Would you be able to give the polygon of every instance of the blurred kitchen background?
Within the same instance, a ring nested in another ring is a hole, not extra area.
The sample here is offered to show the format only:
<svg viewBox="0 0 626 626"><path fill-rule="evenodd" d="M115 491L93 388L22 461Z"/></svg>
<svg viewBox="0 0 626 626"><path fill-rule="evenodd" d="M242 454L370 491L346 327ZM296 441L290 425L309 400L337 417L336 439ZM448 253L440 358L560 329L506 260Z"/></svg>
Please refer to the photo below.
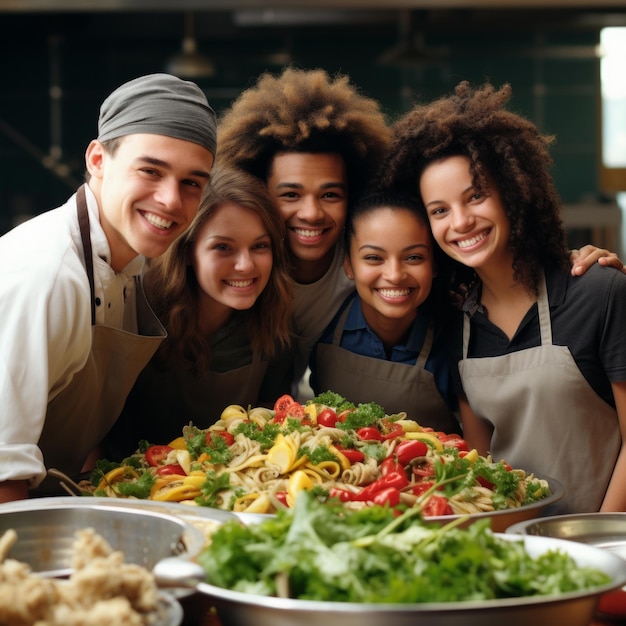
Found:
<svg viewBox="0 0 626 626"><path fill-rule="evenodd" d="M279 72L285 64L347 74L367 94L378 99L391 121L416 103L448 92L461 80L513 84L512 108L534 120L545 133L556 134L554 175L565 204L564 216L571 248L587 242L613 249L625 259L626 217L626 0L175 0L0 0L0 234L26 218L61 204L83 180L85 147L95 135L99 104L118 84L144 73L166 71L194 79L204 90L218 114L263 71Z"/></svg>

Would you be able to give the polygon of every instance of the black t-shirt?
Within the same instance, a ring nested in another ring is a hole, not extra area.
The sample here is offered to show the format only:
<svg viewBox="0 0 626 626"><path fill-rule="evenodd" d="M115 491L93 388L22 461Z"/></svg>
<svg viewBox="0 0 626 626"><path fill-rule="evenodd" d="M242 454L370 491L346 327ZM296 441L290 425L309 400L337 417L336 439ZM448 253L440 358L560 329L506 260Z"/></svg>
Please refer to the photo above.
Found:
<svg viewBox="0 0 626 626"><path fill-rule="evenodd" d="M592 388L611 406L615 405L610 382L626 381L626 274L612 268L606 268L596 264L581 277L572 277L567 270L546 270L546 278L552 327L553 344L568 347L579 369ZM477 358L499 356L541 345L537 304L533 304L527 313L511 341L498 327L491 323L480 309L473 313L471 319L471 331L468 356ZM463 314L459 313L455 318L451 338L453 389L457 392L463 392L457 364L462 357L462 336Z"/></svg>

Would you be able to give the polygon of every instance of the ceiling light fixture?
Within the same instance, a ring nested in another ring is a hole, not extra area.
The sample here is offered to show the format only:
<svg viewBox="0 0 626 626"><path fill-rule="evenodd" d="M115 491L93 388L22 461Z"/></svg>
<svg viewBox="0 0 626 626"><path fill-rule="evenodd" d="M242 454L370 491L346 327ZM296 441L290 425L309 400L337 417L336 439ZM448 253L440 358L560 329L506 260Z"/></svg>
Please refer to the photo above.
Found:
<svg viewBox="0 0 626 626"><path fill-rule="evenodd" d="M192 11L185 13L185 33L182 44L182 52L175 55L166 63L166 71L181 78L188 78L192 79L205 78L209 78L215 75L216 71L214 64L207 58L197 51L197 42L194 33L194 20Z"/></svg>

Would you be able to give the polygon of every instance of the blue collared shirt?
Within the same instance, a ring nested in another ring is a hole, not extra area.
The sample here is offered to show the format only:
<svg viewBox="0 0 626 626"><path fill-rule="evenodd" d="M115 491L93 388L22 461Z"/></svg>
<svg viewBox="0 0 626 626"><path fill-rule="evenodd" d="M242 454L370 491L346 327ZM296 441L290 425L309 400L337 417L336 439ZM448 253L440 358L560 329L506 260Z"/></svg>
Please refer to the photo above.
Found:
<svg viewBox="0 0 626 626"><path fill-rule="evenodd" d="M334 333L340 318L346 306L350 307L345 323L340 343L341 347L355 354L412 365L416 363L420 351L424 342L430 318L429 307L424 305L418 309L418 314L411 327L406 343L394 346L388 356L382 341L370 328L363 314L360 297L350 294L317 343L332 344ZM437 388L448 405L452 409L456 408L455 398L450 394L450 376L449 361L446 340L443 334L444 327L435 320L435 333L434 342L425 369L433 374ZM314 349L310 363L312 388L316 390L316 354Z"/></svg>

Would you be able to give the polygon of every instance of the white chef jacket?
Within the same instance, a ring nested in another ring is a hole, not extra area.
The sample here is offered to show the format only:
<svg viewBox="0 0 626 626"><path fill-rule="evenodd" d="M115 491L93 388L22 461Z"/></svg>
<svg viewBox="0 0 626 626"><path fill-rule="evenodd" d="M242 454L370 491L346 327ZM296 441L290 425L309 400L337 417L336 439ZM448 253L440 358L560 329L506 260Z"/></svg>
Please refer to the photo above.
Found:
<svg viewBox="0 0 626 626"><path fill-rule="evenodd" d="M344 251L343 245L337 244L335 254L331 265L325 275L314 283L306 284L294 283L294 309L293 313L295 337L295 365L294 380L299 380L306 370L312 348L335 315L348 295L354 291L354 282L348 279L343 269Z"/></svg>
<svg viewBox="0 0 626 626"><path fill-rule="evenodd" d="M83 259L83 254L74 194L65 205L42 214L18 226L0 238L0 370L0 481L23 479L36 483L46 474L41 453L37 445L45 420L48 402L67 386L75 374L83 368L91 350L91 294ZM96 309L96 324L105 324L133 332L137 331L134 278L143 269L144 257L137 257L119 274L110 267L110 247L100 224L97 200L87 186L86 196L90 220L90 232L93 250Z"/></svg>

